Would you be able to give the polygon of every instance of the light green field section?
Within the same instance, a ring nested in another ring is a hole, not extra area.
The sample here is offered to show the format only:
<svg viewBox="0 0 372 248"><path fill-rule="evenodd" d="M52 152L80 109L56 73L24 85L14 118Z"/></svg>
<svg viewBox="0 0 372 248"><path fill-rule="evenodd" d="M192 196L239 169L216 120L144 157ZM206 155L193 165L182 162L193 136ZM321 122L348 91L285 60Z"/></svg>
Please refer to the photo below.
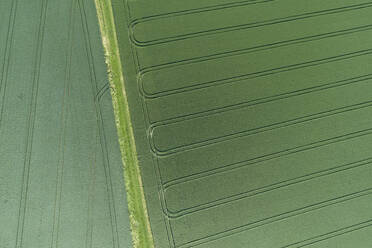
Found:
<svg viewBox="0 0 372 248"><path fill-rule="evenodd" d="M124 96L129 103L130 123L125 124L133 127L137 156L132 165L140 170L147 210L139 217L145 220L140 225L146 229L148 219L152 235L142 235L138 247L151 247L147 243L153 239L155 248L175 247L180 248L293 248L301 247L324 248L369 248L372 242L372 1L358 0L325 1L321 0L191 0L185 1L163 0L111 0L124 78ZM141 193L139 187L131 187L128 194Z"/></svg>
<svg viewBox="0 0 372 248"><path fill-rule="evenodd" d="M0 0L0 7L0 248L129 248L132 244L122 164L106 67L94 0Z"/></svg>

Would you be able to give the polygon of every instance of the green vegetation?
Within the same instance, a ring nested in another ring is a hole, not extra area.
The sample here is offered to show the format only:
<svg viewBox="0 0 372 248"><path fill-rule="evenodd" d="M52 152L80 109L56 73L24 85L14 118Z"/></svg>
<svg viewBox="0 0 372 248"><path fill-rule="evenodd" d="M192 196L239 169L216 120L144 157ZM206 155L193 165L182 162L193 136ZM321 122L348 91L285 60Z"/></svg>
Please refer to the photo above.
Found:
<svg viewBox="0 0 372 248"><path fill-rule="evenodd" d="M142 248L153 247L152 237L148 219L145 201L142 188L142 183L139 169L135 144L126 95L124 88L125 87L116 35L112 11L111 0L95 0L102 38L103 44L105 49L106 61L108 68L111 91L117 128L124 167L124 174L127 192L127 196L129 208L134 247Z"/></svg>
<svg viewBox="0 0 372 248"><path fill-rule="evenodd" d="M371 191L372 160L370 153L372 141L372 77L370 72L372 29L370 22L372 3L361 0L323 1L292 0L280 1L258 0L189 0L185 1L163 0L111 0L112 10L104 15L112 24L102 28L109 60L120 135L126 166L129 193L136 245L141 248L149 245L147 214L155 247L199 248L282 247L368 247L371 243L372 232Z"/></svg>
<svg viewBox="0 0 372 248"><path fill-rule="evenodd" d="M36 247L40 248L75 247L130 248L132 244L130 225L123 174L122 157L120 151L110 90L95 3L90 0L65 0L61 1L43 0L24 1L16 0L0 0L0 216L0 247Z"/></svg>

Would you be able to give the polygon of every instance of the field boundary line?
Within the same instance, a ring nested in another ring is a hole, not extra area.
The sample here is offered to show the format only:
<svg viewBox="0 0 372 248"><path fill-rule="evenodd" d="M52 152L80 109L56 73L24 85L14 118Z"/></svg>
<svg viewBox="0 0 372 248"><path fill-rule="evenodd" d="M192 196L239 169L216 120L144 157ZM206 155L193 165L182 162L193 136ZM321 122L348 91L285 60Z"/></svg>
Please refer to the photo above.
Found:
<svg viewBox="0 0 372 248"><path fill-rule="evenodd" d="M129 111L127 97L124 89L125 85L122 69L122 65L119 53L111 0L95 0L97 12L100 28L102 41L105 52L106 62L108 69L111 92L121 153L124 170L124 177L127 195L133 244L135 248L150 248L154 247L153 239L148 216L143 188L142 180L139 167L133 131L131 124L131 119Z"/></svg>

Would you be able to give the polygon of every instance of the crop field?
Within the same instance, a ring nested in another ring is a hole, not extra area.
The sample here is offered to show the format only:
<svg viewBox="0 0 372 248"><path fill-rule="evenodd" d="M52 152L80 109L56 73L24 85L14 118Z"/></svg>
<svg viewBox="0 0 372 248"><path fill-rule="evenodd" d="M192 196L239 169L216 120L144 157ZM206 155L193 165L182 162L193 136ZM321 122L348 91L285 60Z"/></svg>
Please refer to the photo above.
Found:
<svg viewBox="0 0 372 248"><path fill-rule="evenodd" d="M117 118L125 128L118 132L126 143L129 177L128 195L131 203L142 208L129 208L136 223L134 230L136 247L176 248L293 248L297 247L330 248L370 247L372 242L372 23L372 2L357 0L328 1L320 0L203 0L176 1L172 0L111 0L113 12L101 5L103 14L112 25L101 25L107 32L108 42L118 47L118 55L108 45L108 57L112 59L116 80L113 87L120 89L114 100L128 105L127 109L117 103Z"/></svg>
<svg viewBox="0 0 372 248"><path fill-rule="evenodd" d="M369 248L372 240L372 1L352 0L326 1L320 0L62 0L0 0L0 248L130 248L255 248Z"/></svg>
<svg viewBox="0 0 372 248"><path fill-rule="evenodd" d="M122 161L117 134L108 78L96 9L94 1L88 0L0 0L0 7L0 248L7 248L87 248L92 247L129 248L132 244L123 175Z"/></svg>

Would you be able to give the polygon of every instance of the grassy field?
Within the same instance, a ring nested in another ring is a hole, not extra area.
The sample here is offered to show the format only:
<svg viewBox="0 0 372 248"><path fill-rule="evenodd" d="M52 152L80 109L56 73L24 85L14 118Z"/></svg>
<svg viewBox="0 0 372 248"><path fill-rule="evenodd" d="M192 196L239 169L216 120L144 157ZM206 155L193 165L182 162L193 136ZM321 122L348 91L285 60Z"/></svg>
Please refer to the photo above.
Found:
<svg viewBox="0 0 372 248"><path fill-rule="evenodd" d="M129 248L132 244L130 225L123 174L122 159L118 141L109 83L95 4L90 0L35 0L31 1L9 0L0 0L0 216L0 248L21 247L56 248L91 247Z"/></svg>
<svg viewBox="0 0 372 248"><path fill-rule="evenodd" d="M315 0L308 4L307 0L270 1L262 0L191 0L185 1L159 0L111 0L112 13L103 11L110 8L101 1L101 20L112 23L103 28L103 33L112 80L122 150L125 160L135 242L141 248L150 245L152 239L156 248L175 247L179 248L302 247L368 247L371 242L372 217L371 206L371 185L372 107L370 66L372 50L371 3L360 0L327 1ZM151 239L148 221L151 226Z"/></svg>

